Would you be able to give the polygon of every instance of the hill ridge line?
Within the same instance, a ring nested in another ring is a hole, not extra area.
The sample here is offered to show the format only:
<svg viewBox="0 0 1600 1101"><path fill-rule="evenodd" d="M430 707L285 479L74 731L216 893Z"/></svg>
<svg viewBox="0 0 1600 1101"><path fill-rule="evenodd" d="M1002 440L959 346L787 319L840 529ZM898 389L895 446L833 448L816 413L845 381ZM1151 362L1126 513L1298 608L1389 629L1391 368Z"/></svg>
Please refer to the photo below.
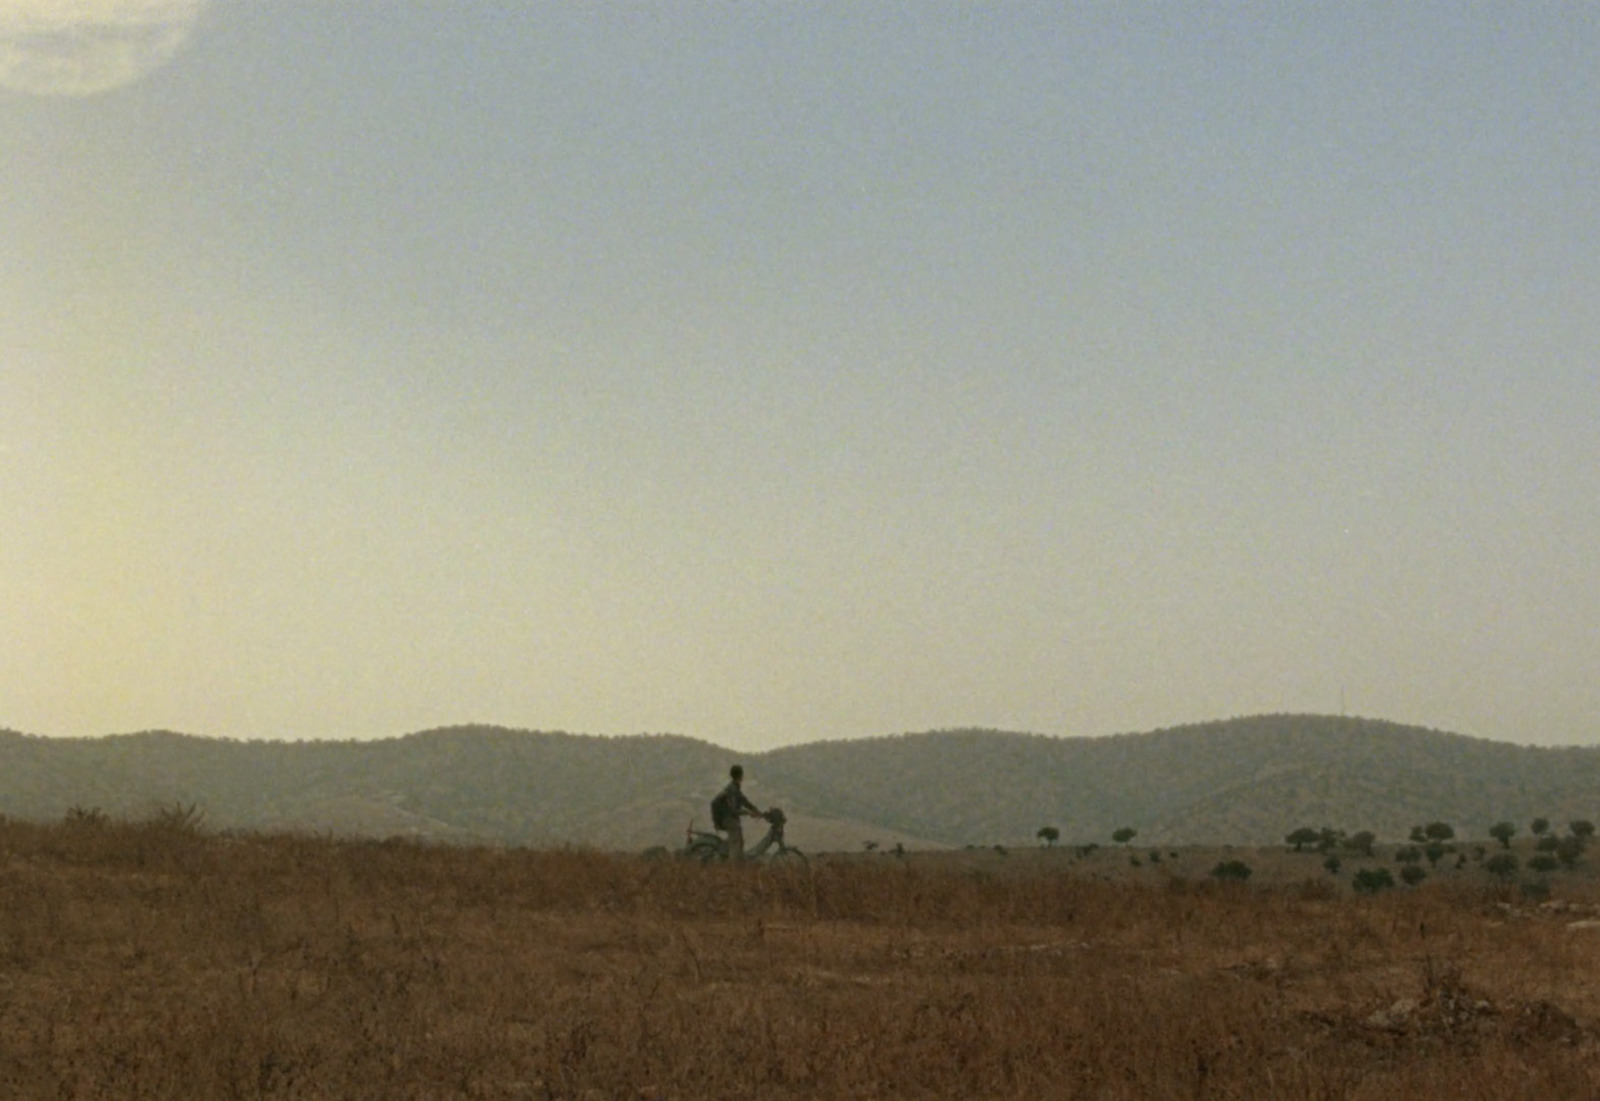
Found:
<svg viewBox="0 0 1600 1101"><path fill-rule="evenodd" d="M1044 825L1075 842L1105 841L1113 829L1129 825L1152 844L1276 842L1299 825L1372 830L1382 837L1403 837L1418 821L1450 820L1468 835L1502 819L1600 817L1600 749L1529 746L1362 717L1266 713L1104 737L1062 736L981 728L955 728L803 743L744 753L681 733L580 734L481 724L441 726L381 739L286 741L242 740L161 730L67 739L0 731L0 815L48 821L77 805L131 817L172 802L199 803L215 826L413 835L516 844L589 844L625 848L674 843L686 821L706 821L705 806L735 759L747 764L752 795L764 805L776 802L829 837L884 835L942 845L1026 843Z"/></svg>

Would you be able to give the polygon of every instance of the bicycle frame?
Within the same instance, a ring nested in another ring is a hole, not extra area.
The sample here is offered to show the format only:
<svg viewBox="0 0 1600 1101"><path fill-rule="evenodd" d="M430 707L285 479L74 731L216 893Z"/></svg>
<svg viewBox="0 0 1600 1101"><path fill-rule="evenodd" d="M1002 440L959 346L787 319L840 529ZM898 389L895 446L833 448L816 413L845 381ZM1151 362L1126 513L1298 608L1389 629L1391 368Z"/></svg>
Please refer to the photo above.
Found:
<svg viewBox="0 0 1600 1101"><path fill-rule="evenodd" d="M768 857L804 856L799 850L785 843L784 832L786 817L781 809L774 807L762 816L769 822L769 829L756 845L745 852L745 859L756 860ZM728 839L718 833L696 829L691 821L686 832L685 856L698 859L703 863L728 859L730 855Z"/></svg>

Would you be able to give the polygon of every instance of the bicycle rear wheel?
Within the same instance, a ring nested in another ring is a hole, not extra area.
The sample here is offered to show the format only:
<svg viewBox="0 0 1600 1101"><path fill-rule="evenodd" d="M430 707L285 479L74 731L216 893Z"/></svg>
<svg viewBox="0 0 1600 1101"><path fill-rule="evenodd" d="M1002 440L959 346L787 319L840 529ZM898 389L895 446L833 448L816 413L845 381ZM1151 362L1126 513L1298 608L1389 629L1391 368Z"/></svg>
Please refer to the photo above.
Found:
<svg viewBox="0 0 1600 1101"><path fill-rule="evenodd" d="M684 858L696 860L703 864L708 864L716 860L725 858L726 854L719 842L711 839L698 839L686 847L683 852Z"/></svg>

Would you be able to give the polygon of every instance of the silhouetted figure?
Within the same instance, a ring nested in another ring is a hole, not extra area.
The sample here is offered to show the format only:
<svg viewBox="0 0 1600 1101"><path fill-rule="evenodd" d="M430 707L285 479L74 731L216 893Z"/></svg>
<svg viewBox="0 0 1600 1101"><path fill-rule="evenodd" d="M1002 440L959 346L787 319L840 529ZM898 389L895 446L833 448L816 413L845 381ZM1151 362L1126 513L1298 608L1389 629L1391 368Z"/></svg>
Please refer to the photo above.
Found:
<svg viewBox="0 0 1600 1101"><path fill-rule="evenodd" d="M735 764L730 769L730 782L712 802L713 828L727 834L730 860L742 861L745 855L742 825L742 817L747 816L761 817L762 813L744 794L741 787L743 776L742 766Z"/></svg>

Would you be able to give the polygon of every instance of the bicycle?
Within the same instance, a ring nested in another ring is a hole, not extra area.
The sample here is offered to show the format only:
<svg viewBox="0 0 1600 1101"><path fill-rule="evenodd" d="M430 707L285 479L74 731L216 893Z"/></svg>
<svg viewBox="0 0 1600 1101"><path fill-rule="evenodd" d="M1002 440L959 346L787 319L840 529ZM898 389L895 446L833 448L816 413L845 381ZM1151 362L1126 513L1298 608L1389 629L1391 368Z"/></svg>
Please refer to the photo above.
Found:
<svg viewBox="0 0 1600 1101"><path fill-rule="evenodd" d="M803 863L805 855L797 848L786 844L784 836L786 817L781 808L773 807L760 816L769 823L769 829L757 844L745 853L745 860L782 860L793 858ZM727 839L716 832L697 830L691 822L686 832L686 844L682 854L685 858L697 860L703 864L729 859L729 845Z"/></svg>

